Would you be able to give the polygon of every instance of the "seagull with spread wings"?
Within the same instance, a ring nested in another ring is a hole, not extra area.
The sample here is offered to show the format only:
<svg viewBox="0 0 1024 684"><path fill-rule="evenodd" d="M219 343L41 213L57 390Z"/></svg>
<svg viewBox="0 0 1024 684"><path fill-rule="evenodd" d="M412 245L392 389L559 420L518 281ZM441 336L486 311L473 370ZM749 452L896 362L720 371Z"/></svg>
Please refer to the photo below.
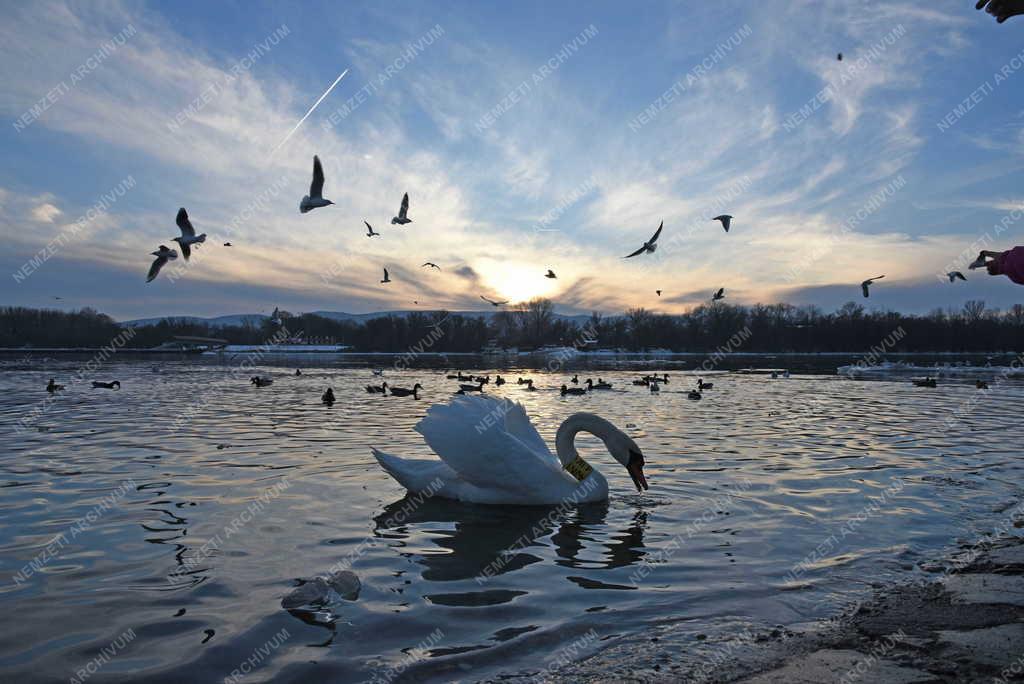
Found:
<svg viewBox="0 0 1024 684"><path fill-rule="evenodd" d="M409 206L409 198L408 193L405 193L399 211L398 216L392 218L391 223L394 224L404 225L412 222L412 220L407 217Z"/></svg>
<svg viewBox="0 0 1024 684"><path fill-rule="evenodd" d="M314 155L313 164L313 174L312 181L310 186L309 195L303 197L300 203L300 213L307 213L313 209L334 204L332 201L324 199L322 196L323 187L325 178L321 163L318 156Z"/></svg>
<svg viewBox="0 0 1024 684"><path fill-rule="evenodd" d="M364 220L364 224L366 225L367 229L367 237L379 236L381 233L375 232L372 227L368 222Z"/></svg>
<svg viewBox="0 0 1024 684"><path fill-rule="evenodd" d="M873 281L886 277L883 275L875 277L866 280L861 283L862 294L865 298L869 297L869 288Z"/></svg>
<svg viewBox="0 0 1024 684"><path fill-rule="evenodd" d="M655 233L655 234L636 251L622 258L630 258L645 253L653 253L657 250L657 245L656 243L663 229L663 221Z"/></svg>
<svg viewBox="0 0 1024 684"><path fill-rule="evenodd" d="M489 299L481 295L480 296L481 299L495 307L499 307L504 305L508 303L508 300L501 301L497 301Z"/></svg>
<svg viewBox="0 0 1024 684"><path fill-rule="evenodd" d="M176 218L176 222L182 234L180 237L173 238L179 245L186 262L190 257L192 244L203 243L206 239L206 234L204 233L197 236L187 214L186 208L180 208Z"/></svg>
<svg viewBox="0 0 1024 684"><path fill-rule="evenodd" d="M383 269L384 273L384 278L379 282L383 284L384 284L392 282L389 277L389 273L387 268L386 267Z"/></svg>
<svg viewBox="0 0 1024 684"><path fill-rule="evenodd" d="M552 279L556 279L557 275L550 269L549 268L547 272L545 275L546 278Z"/></svg>
<svg viewBox="0 0 1024 684"><path fill-rule="evenodd" d="M728 233L731 225L732 216L723 214L715 217L710 220L715 221L715 220L720 221L726 233Z"/></svg>
<svg viewBox="0 0 1024 684"><path fill-rule="evenodd" d="M156 257L149 270L146 282L150 282L155 279L163 266L169 261L177 258L177 254L176 250L170 249L163 245L160 245L158 250L151 253Z"/></svg>
<svg viewBox="0 0 1024 684"><path fill-rule="evenodd" d="M965 281L967 280L965 276L960 272L958 271L951 271L946 274L949 279L949 282L952 283L957 279Z"/></svg>
<svg viewBox="0 0 1024 684"><path fill-rule="evenodd" d="M439 266L437 264L428 261L422 264L421 267L431 267L438 270L441 270Z"/></svg>
<svg viewBox="0 0 1024 684"><path fill-rule="evenodd" d="M722 299L725 297L724 292L724 287L722 287L713 294L712 301L717 301Z"/></svg>

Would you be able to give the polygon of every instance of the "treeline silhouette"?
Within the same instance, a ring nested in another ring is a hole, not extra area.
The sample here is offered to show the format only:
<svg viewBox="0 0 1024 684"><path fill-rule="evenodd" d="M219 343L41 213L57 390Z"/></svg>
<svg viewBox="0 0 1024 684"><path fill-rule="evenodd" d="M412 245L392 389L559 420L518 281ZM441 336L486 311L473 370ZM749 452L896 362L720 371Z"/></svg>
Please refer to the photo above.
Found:
<svg viewBox="0 0 1024 684"><path fill-rule="evenodd" d="M935 310L923 316L887 311L868 311L853 301L828 314L813 306L769 305L738 306L716 302L680 315L658 314L638 307L618 316L593 315L585 320L557 316L552 301L538 298L515 308L503 309L489 318L434 312L386 316L362 322L280 312L279 322L264 320L258 324L218 327L185 319L167 318L155 325L137 328L127 347L152 348L178 335L220 338L235 344L265 344L284 326L292 338L345 345L359 352L477 352L489 344L524 349L553 345L637 351L663 349L684 352L710 352L727 347L729 351L764 352L858 352L885 344L885 352L965 352L1016 351L1024 349L1024 305L1018 304L1005 311L988 309L982 301L971 300L960 310ZM108 344L123 327L106 315L89 308L71 312L3 306L0 310L0 347L96 348Z"/></svg>

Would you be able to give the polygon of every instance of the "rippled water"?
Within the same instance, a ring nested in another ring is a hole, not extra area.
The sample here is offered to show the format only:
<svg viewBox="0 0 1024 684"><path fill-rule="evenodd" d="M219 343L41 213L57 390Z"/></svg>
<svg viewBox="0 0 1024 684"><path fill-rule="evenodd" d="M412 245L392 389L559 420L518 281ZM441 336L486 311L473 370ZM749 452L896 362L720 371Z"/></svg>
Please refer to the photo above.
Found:
<svg viewBox="0 0 1024 684"><path fill-rule="evenodd" d="M505 376L530 375L543 390L529 394L513 383L487 392L520 399L545 439L576 409L600 413L631 434L645 451L650 491L640 495L596 440L580 437L581 452L610 478L611 498L606 504L561 509L469 506L431 499L417 505L374 463L369 446L420 458L430 453L412 427L432 402L446 400L456 384L437 369L386 373L392 385L424 384L421 401L368 395L362 387L375 379L363 368L257 369L276 378L272 387L256 389L229 366L205 361L175 362L109 362L96 377L122 380L121 392L70 386L19 434L13 425L44 398L47 378L69 379L81 362L57 359L41 365L6 364L0 379L0 678L65 681L89 665L98 681L221 681L238 669L248 681L473 680L540 671L568 653L577 657L618 636L672 621L703 635L748 625L787 624L821 618L872 582L920 572L916 565L994 525L1005 503L1019 498L1023 383L1004 382L979 400L973 383L945 381L936 389L915 388L904 378L859 381L824 375L781 378L720 372L702 402L685 399L695 376L677 370L660 396L629 384L636 372L600 370L615 390L562 399L555 390L569 375L512 369ZM356 572L364 585L356 600L342 602L332 625L283 610L280 601L300 581L340 565ZM325 386L332 385L339 402L328 410L318 400Z"/></svg>

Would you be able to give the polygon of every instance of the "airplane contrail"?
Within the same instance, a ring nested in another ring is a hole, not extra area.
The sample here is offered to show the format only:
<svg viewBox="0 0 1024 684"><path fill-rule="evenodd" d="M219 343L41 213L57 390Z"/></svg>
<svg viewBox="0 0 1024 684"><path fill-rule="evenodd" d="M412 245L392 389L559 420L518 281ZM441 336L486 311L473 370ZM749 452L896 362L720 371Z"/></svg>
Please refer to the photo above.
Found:
<svg viewBox="0 0 1024 684"><path fill-rule="evenodd" d="M290 138L301 125L316 108L327 96L340 81L348 73L349 69L345 69L331 85L320 97L278 145L274 149L271 154L272 157Z"/></svg>

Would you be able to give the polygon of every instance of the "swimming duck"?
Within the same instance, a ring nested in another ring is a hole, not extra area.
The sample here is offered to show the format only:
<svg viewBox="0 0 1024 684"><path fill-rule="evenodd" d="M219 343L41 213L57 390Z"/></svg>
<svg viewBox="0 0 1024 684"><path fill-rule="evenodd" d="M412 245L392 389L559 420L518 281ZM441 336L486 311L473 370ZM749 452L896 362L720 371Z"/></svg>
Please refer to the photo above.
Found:
<svg viewBox="0 0 1024 684"><path fill-rule="evenodd" d="M460 384L460 391L464 393L469 392L483 392L483 385L485 384L483 380L479 379L477 385L467 384Z"/></svg>
<svg viewBox="0 0 1024 684"><path fill-rule="evenodd" d="M531 379L527 380L525 384L526 384L525 391L537 391L537 388L534 387L533 381L534 380Z"/></svg>
<svg viewBox="0 0 1024 684"><path fill-rule="evenodd" d="M336 400L332 388L328 387L322 395L321 399L324 404L328 405L332 405Z"/></svg>
<svg viewBox="0 0 1024 684"><path fill-rule="evenodd" d="M650 383L649 386L650 392L655 393L660 392L660 385L656 383Z"/></svg>
<svg viewBox="0 0 1024 684"><path fill-rule="evenodd" d="M257 387L265 387L271 385L273 381L272 378L268 377L253 376L249 382Z"/></svg>
<svg viewBox="0 0 1024 684"><path fill-rule="evenodd" d="M578 375L574 375L571 380L571 383L575 385L580 383L579 382Z"/></svg>
<svg viewBox="0 0 1024 684"><path fill-rule="evenodd" d="M114 380L116 381L108 382L92 381L92 388L118 389L119 391L121 384L118 380Z"/></svg>
<svg viewBox="0 0 1024 684"><path fill-rule="evenodd" d="M301 376L302 374L300 369L296 369L295 374L295 376Z"/></svg>
<svg viewBox="0 0 1024 684"><path fill-rule="evenodd" d="M608 390L612 389L612 384L606 383L599 377L597 383L594 383L589 377L586 382L589 390Z"/></svg>
<svg viewBox="0 0 1024 684"><path fill-rule="evenodd" d="M496 386L500 386L504 385L506 381L499 375L497 375L496 378L495 382Z"/></svg>
<svg viewBox="0 0 1024 684"><path fill-rule="evenodd" d="M713 389L713 383L705 383L702 378L698 378L698 390Z"/></svg>
<svg viewBox="0 0 1024 684"><path fill-rule="evenodd" d="M691 400L701 400L702 396L701 392L697 390L690 390L687 395L687 398Z"/></svg>
<svg viewBox="0 0 1024 684"><path fill-rule="evenodd" d="M646 386L651 385L650 381L645 377L638 380L632 380L632 384L636 386Z"/></svg>
<svg viewBox="0 0 1024 684"><path fill-rule="evenodd" d="M382 376L384 372L382 368L377 368L372 370L373 375L376 376Z"/></svg>
<svg viewBox="0 0 1024 684"><path fill-rule="evenodd" d="M988 385L987 381L981 380L977 380L976 383L976 388L979 389L985 389L985 390L989 389L989 385Z"/></svg>
<svg viewBox="0 0 1024 684"><path fill-rule="evenodd" d="M388 386L387 382L383 382L379 387L374 385L367 385L365 388L367 393L374 394L378 393L386 395Z"/></svg>
<svg viewBox="0 0 1024 684"><path fill-rule="evenodd" d="M61 390L65 389L64 385L56 384L53 378L50 378L47 386L45 390L51 393Z"/></svg>
<svg viewBox="0 0 1024 684"><path fill-rule="evenodd" d="M488 375L484 377L477 376L471 378L471 382L483 384L490 384L490 376Z"/></svg>
<svg viewBox="0 0 1024 684"><path fill-rule="evenodd" d="M422 389L422 386L417 382L412 389L392 387L390 391L391 396L396 396L400 397L413 396L414 399L418 399L418 390Z"/></svg>
<svg viewBox="0 0 1024 684"><path fill-rule="evenodd" d="M927 377L922 380L914 380L913 382L914 386L923 387L935 388L937 385L936 379Z"/></svg>
<svg viewBox="0 0 1024 684"><path fill-rule="evenodd" d="M526 379L521 378L523 377L518 377L517 380L517 384L520 385L528 384L532 382L533 381Z"/></svg>
<svg viewBox="0 0 1024 684"><path fill-rule="evenodd" d="M583 395L587 393L587 390L577 387L569 388L563 384L560 389L561 396L572 395Z"/></svg>

